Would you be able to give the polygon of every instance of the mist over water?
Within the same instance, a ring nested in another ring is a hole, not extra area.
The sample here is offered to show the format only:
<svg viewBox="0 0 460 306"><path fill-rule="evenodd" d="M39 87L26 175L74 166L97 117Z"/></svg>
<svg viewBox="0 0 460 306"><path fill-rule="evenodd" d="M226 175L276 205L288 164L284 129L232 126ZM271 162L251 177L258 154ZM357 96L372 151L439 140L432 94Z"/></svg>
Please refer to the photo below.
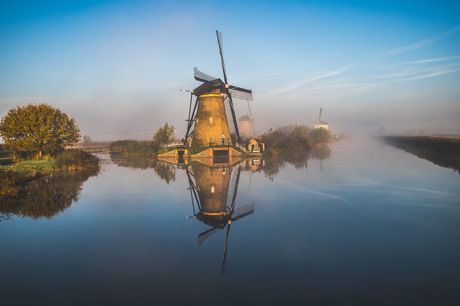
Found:
<svg viewBox="0 0 460 306"><path fill-rule="evenodd" d="M372 139L356 138L330 144L330 155L312 155L305 161L301 159L241 162L240 167L210 166L192 163L188 166L179 166L148 160L113 159L105 162L99 175L82 177L70 185L68 198L62 184L56 186L60 192L46 192L46 197L34 197L41 200L50 197L50 208L62 197L66 198L63 206L56 205L57 213L39 215L17 214L0 205L0 213L9 217L0 219L0 234L2 239L0 293L6 304L28 305L32 304L65 305L110 303L133 304L186 304L199 300L202 305L220 304L249 303L273 305L286 304L366 304L417 305L454 304L460 300L457 285L459 280L460 194L458 173ZM230 207L236 185L237 189L233 213ZM213 201L216 196L227 201L226 206ZM224 214L206 214L212 208Z"/></svg>

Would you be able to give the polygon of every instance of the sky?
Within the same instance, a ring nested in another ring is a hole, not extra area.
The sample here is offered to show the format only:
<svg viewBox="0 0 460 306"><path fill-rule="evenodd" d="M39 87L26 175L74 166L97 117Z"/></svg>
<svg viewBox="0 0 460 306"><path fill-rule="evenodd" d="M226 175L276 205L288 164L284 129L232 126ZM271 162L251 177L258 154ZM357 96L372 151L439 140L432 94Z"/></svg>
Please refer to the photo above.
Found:
<svg viewBox="0 0 460 306"><path fill-rule="evenodd" d="M5 116L10 108L31 103L47 103L60 109L76 119L83 135L89 135L93 140L152 139L153 133L166 122L175 126L177 139L184 135L190 95L179 90L197 88L201 83L193 79L193 66L212 76L223 78L215 30L222 32L225 63L229 84L252 89L254 98L250 105L257 133L261 134L271 128L295 124L314 124L322 107L322 120L327 121L333 134L374 134L382 127L390 134L402 133L419 134L441 133L460 134L460 0L428 1L249 1L139 1L42 1L0 0L0 117ZM235 99L237 117L248 114L248 102Z"/></svg>

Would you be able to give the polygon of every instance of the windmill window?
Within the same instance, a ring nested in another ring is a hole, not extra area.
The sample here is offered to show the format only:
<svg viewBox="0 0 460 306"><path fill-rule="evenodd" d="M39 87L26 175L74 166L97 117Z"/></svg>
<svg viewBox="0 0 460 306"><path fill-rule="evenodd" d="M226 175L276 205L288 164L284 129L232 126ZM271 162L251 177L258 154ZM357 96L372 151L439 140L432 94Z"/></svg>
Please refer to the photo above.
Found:
<svg viewBox="0 0 460 306"><path fill-rule="evenodd" d="M215 186L213 185L211 185L211 193L214 193L215 191Z"/></svg>
<svg viewBox="0 0 460 306"><path fill-rule="evenodd" d="M222 134L222 144L225 144L225 136L226 135Z"/></svg>
<svg viewBox="0 0 460 306"><path fill-rule="evenodd" d="M210 125L213 125L213 117L210 117L210 119L209 117Z"/></svg>

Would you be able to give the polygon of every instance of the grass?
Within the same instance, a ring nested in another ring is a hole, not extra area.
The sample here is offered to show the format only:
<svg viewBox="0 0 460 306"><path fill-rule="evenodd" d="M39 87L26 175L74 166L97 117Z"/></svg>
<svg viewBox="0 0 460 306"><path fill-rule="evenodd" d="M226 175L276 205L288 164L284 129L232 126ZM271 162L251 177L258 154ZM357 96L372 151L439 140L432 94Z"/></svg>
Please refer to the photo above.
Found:
<svg viewBox="0 0 460 306"><path fill-rule="evenodd" d="M6 170L17 171L53 171L57 170L55 166L56 162L54 159L52 160L31 160L23 161L11 164L1 165L0 164L0 169Z"/></svg>
<svg viewBox="0 0 460 306"><path fill-rule="evenodd" d="M0 164L0 170L9 170L17 172L22 171L27 171L50 172L65 170L72 170L93 169L99 167L99 159L95 156L80 150L72 149L61 152L55 159L48 159L34 160L34 159L11 163L11 159Z"/></svg>

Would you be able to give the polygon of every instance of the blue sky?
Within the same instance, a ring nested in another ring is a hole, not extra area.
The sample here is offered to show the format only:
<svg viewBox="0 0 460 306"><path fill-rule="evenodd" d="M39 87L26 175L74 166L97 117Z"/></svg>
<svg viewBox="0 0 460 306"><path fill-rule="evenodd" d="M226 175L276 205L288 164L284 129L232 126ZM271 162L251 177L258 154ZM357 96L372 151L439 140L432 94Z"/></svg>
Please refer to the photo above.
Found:
<svg viewBox="0 0 460 306"><path fill-rule="evenodd" d="M201 84L193 79L193 66L212 76L222 77L215 30L222 31L224 52L229 83L252 89L255 99L250 105L259 134L271 127L293 124L306 124L317 119L319 108L323 108L323 120L328 121L333 133L375 133L382 125L389 133L460 133L460 1L162 1L0 1L0 116L4 116L10 108L31 103L49 103L75 117L83 133L96 140L128 138L150 139L154 131L167 121L176 127L178 137L182 136L189 98L181 89L192 89ZM248 114L247 101L235 101L238 116Z"/></svg>

